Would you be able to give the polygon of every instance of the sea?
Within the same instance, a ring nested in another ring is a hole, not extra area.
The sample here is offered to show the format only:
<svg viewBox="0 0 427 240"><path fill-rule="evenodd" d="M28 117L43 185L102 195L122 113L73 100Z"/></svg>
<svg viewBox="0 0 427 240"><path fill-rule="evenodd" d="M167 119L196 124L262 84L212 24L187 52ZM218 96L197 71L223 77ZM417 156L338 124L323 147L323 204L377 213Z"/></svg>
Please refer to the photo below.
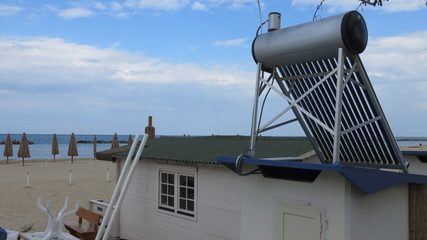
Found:
<svg viewBox="0 0 427 240"><path fill-rule="evenodd" d="M35 143L29 145L31 157L26 160L49 159L53 159L53 155L51 153L53 134L26 134L28 141ZM94 158L94 145L93 143L95 135L85 134L76 134L76 141L89 142L87 143L77 143L78 156L73 158ZM68 155L68 149L70 138L70 134L57 134L59 154L54 157L57 159L63 159L70 158ZM423 145L427 144L427 137L395 137L399 146L414 146L422 144ZM113 138L113 135L96 135L96 140L104 143L96 143L96 150L101 151L106 150L111 148L111 142ZM13 156L8 158L10 160L21 160L17 156L19 148L19 144L13 144ZM119 142L121 140L120 146L127 145L127 141L130 135L118 135ZM12 140L20 141L22 134L10 134ZM0 144L0 160L4 160L7 158L3 156L4 144ZM6 140L6 134L0 134L0 143Z"/></svg>
<svg viewBox="0 0 427 240"><path fill-rule="evenodd" d="M30 153L31 158L26 158L26 160L47 159L53 159L52 153L51 155L53 134L26 134L28 141L35 143L29 145ZM94 145L93 143L95 135L75 134L76 142L82 141L87 143L77 143L78 155L73 159L82 158L94 158ZM68 150L70 138L70 134L57 134L59 154L54 157L57 159L65 159L70 158L68 155ZM97 142L104 142L96 144L96 150L101 151L106 150L111 148L111 142L114 136L112 135L96 135ZM13 156L8 158L11 160L21 160L17 156L19 148L19 144L13 144ZM121 143L118 145L122 146L127 145L128 135L118 135L118 140L126 143ZM20 141L23 134L10 134L12 140ZM4 144L0 144L0 160L4 160L7 158L3 156L4 148ZM0 134L0 142L5 141L7 134Z"/></svg>

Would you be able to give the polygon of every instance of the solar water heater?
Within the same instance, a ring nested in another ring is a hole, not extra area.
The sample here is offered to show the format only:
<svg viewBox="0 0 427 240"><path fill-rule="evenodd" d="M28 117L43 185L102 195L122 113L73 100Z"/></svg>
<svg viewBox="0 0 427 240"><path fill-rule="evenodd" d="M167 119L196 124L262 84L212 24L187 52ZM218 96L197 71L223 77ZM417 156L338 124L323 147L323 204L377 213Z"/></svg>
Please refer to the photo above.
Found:
<svg viewBox="0 0 427 240"><path fill-rule="evenodd" d="M356 11L352 11L299 25L280 29L280 14L274 13L270 14L269 29L267 33L257 35L253 42L252 49L254 60L258 65L252 122L251 140L249 152L250 157L254 157L256 149L256 137L261 133L287 124L294 121L298 121L309 139L321 162L325 164L342 164L374 168L385 168L398 169L407 173L407 166L399 149L359 55L365 50L368 39L368 34L366 24L361 14ZM270 91L274 92L284 100L283 109L268 121L261 121L260 115L259 99ZM296 118L281 123L282 116L291 111Z"/></svg>

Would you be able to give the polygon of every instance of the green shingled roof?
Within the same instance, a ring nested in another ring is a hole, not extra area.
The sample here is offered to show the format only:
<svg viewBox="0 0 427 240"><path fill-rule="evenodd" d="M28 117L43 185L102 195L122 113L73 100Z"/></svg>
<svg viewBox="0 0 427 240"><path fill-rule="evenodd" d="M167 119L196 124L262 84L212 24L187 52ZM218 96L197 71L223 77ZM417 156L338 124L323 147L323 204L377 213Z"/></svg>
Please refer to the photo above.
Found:
<svg viewBox="0 0 427 240"><path fill-rule="evenodd" d="M146 147L143 152L142 158L155 160L187 163L204 164L219 164L216 160L217 156L237 156L245 152L249 145L251 139L247 136L208 136L204 137L162 137L153 139L148 141ZM296 157L313 150L310 144L306 137L259 137L257 141L256 150L256 157ZM128 155L129 149L115 149L97 153L97 158L103 160L110 160L113 158L124 158Z"/></svg>

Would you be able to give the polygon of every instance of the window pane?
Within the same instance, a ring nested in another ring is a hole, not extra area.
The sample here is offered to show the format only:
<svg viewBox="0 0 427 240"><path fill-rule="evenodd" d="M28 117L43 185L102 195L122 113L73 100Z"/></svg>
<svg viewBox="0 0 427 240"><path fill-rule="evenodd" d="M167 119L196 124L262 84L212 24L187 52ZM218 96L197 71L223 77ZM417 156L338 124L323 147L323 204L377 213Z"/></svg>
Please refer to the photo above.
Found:
<svg viewBox="0 0 427 240"><path fill-rule="evenodd" d="M187 177L182 175L180 177L180 185L182 186L186 186L187 184Z"/></svg>
<svg viewBox="0 0 427 240"><path fill-rule="evenodd" d="M188 181L187 186L195 188L194 187L194 177L189 176L188 179Z"/></svg>
<svg viewBox="0 0 427 240"><path fill-rule="evenodd" d="M173 207L174 207L174 197L168 197L168 204L166 205Z"/></svg>
<svg viewBox="0 0 427 240"><path fill-rule="evenodd" d="M163 194L167 194L167 185L163 184L161 186L161 193Z"/></svg>
<svg viewBox="0 0 427 240"><path fill-rule="evenodd" d="M165 173L161 173L161 181L162 183L166 183L167 181L167 174Z"/></svg>
<svg viewBox="0 0 427 240"><path fill-rule="evenodd" d="M180 197L183 198L187 198L187 193L186 188L180 187Z"/></svg>
<svg viewBox="0 0 427 240"><path fill-rule="evenodd" d="M189 211L194 211L194 201L187 201L187 206L188 204L187 209Z"/></svg>
<svg viewBox="0 0 427 240"><path fill-rule="evenodd" d="M163 205L167 205L167 197L163 195L161 197L161 204Z"/></svg>
<svg viewBox="0 0 427 240"><path fill-rule="evenodd" d="M179 208L185 210L187 209L186 206L186 201L182 199L179 201L180 206L179 204Z"/></svg>
<svg viewBox="0 0 427 240"><path fill-rule="evenodd" d="M171 195L173 196L174 194L174 186L173 185L169 185L168 188L168 193L166 194Z"/></svg>
<svg viewBox="0 0 427 240"><path fill-rule="evenodd" d="M168 183L173 184L174 184L174 175L172 174L168 174Z"/></svg>
<svg viewBox="0 0 427 240"><path fill-rule="evenodd" d="M188 189L188 194L187 198L190 199L194 199L194 189Z"/></svg>

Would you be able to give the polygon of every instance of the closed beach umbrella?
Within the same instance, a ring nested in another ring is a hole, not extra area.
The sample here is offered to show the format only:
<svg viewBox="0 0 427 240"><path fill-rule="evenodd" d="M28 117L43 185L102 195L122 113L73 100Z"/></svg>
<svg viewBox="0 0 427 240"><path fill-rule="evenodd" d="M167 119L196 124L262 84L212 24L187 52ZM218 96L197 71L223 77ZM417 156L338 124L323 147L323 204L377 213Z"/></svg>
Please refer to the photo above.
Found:
<svg viewBox="0 0 427 240"><path fill-rule="evenodd" d="M93 149L93 154L95 158L95 154L97 150L97 139L95 134L94 138L94 142L93 140L94 144Z"/></svg>
<svg viewBox="0 0 427 240"><path fill-rule="evenodd" d="M72 157L71 158L71 163L73 163L73 158L74 156L78 156L78 152L77 148L76 141L74 133L72 133L70 137L70 139L68 151L68 156Z"/></svg>
<svg viewBox="0 0 427 240"><path fill-rule="evenodd" d="M4 151L3 155L6 157L7 157L7 163L8 165L8 161L9 157L13 156L13 148L12 141L10 135L11 134L7 134L5 142Z"/></svg>
<svg viewBox="0 0 427 240"><path fill-rule="evenodd" d="M118 136L117 133L115 133L112 141L111 149L118 148L119 146Z"/></svg>
<svg viewBox="0 0 427 240"><path fill-rule="evenodd" d="M133 141L131 134L129 134L128 141L127 140L128 144L128 145L132 145Z"/></svg>
<svg viewBox="0 0 427 240"><path fill-rule="evenodd" d="M22 162L21 166L24 166L24 162L25 158L30 158L30 152L27 138L25 132L24 132L21 138L20 144L18 152L18 157L20 157L22 158Z"/></svg>
<svg viewBox="0 0 427 240"><path fill-rule="evenodd" d="M59 154L58 142L56 134L53 134L52 145L52 150L51 152L54 158L53 160L54 160L55 163L55 157L58 153Z"/></svg>

